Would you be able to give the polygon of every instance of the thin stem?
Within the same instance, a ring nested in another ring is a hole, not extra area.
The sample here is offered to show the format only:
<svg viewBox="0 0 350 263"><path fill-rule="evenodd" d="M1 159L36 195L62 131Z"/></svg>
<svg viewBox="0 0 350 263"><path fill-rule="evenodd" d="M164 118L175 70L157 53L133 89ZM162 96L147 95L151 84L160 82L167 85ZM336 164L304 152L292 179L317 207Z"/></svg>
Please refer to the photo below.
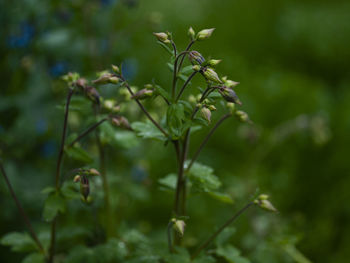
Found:
<svg viewBox="0 0 350 263"><path fill-rule="evenodd" d="M181 96L184 91L186 87L194 76L199 72L195 71L193 72L191 73L193 74L191 74L183 85L179 93L176 98L175 102L177 102Z"/></svg>
<svg viewBox="0 0 350 263"><path fill-rule="evenodd" d="M69 109L71 98L73 94L73 89L70 88L68 93L67 96L66 102L64 119L62 136L60 149L59 152L56 169L56 191L59 191L60 187L60 181L61 165L63 157L65 141L66 140L67 128ZM56 230L57 220L57 215L53 220L51 224L51 238L50 243L49 254L48 263L52 263L55 251Z"/></svg>
<svg viewBox="0 0 350 263"><path fill-rule="evenodd" d="M41 253L45 254L44 248L39 240L37 235L34 230L27 215L24 210L20 202L15 193L9 180L1 160L0 161L0 167L1 173L2 173L8 188L12 197L15 202L20 214L28 229L30 233L30 234L37 245Z"/></svg>
<svg viewBox="0 0 350 263"><path fill-rule="evenodd" d="M138 99L135 99L136 103L138 104L141 109L152 123L167 137L168 137L168 133L155 121L145 108ZM134 94L131 89L129 85L125 80L123 77L125 87L128 89L129 93L133 96Z"/></svg>
<svg viewBox="0 0 350 263"><path fill-rule="evenodd" d="M195 40L192 40L188 45L186 48L185 52L188 52L191 47L195 42ZM179 65L178 70L179 72L181 68L184 61L184 58L186 57L182 57L182 58Z"/></svg>
<svg viewBox="0 0 350 263"><path fill-rule="evenodd" d="M98 122L94 124L88 128L83 132L79 135L78 136L77 138L68 145L68 147L71 147L76 143L82 139L91 132L104 122L109 119L107 118L105 118L103 119Z"/></svg>
<svg viewBox="0 0 350 263"><path fill-rule="evenodd" d="M176 186L175 197L174 207L174 211L176 215L179 215L180 211L180 205L179 207L180 201L180 196L182 188L182 184L184 172L184 167L183 156L184 154L183 151L181 155L180 153L180 158L178 162L178 173ZM184 149L183 150L184 152Z"/></svg>
<svg viewBox="0 0 350 263"><path fill-rule="evenodd" d="M186 171L190 170L191 167L198 157L203 148L208 141L209 139L215 131L225 119L226 119L233 115L231 113L227 113L218 121L210 131L201 144L195 153L189 165L186 170Z"/></svg>
<svg viewBox="0 0 350 263"><path fill-rule="evenodd" d="M177 55L177 49L174 41L172 40L171 39L171 44L173 48L175 58Z"/></svg>
<svg viewBox="0 0 350 263"><path fill-rule="evenodd" d="M172 237L172 229L173 223L171 220L168 224L167 229L168 244L169 252L172 253L173 253L173 249L172 240L171 235Z"/></svg>
<svg viewBox="0 0 350 263"><path fill-rule="evenodd" d="M191 261L192 260L198 256L200 252L208 246L222 231L234 221L250 207L255 204L252 202L250 202L235 214L227 221L215 232L201 245L197 248L191 257Z"/></svg>
<svg viewBox="0 0 350 263"><path fill-rule="evenodd" d="M172 98L176 97L175 96L176 86L177 78L177 74L180 70L180 67L178 70L178 66L177 66L179 58L182 57L182 61L187 53L189 53L189 51L187 50L182 52L177 55L174 62L173 75L172 92Z"/></svg>

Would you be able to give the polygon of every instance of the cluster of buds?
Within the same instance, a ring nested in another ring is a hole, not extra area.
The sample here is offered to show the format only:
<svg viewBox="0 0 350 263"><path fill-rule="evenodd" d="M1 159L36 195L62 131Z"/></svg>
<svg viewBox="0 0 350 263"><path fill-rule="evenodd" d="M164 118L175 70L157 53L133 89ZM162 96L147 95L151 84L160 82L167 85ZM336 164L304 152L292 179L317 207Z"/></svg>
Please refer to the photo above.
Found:
<svg viewBox="0 0 350 263"><path fill-rule="evenodd" d="M131 125L130 125L128 120L123 116L119 115L111 117L111 121L112 125L116 126L117 127L128 130L132 130L132 129Z"/></svg>
<svg viewBox="0 0 350 263"><path fill-rule="evenodd" d="M269 196L265 194L260 194L257 199L254 200L254 204L259 206L261 208L267 211L272 212L278 212L278 211L272 204L268 199L269 199Z"/></svg>
<svg viewBox="0 0 350 263"><path fill-rule="evenodd" d="M97 170L93 168L89 169L85 169L79 168L81 169L77 169L77 174L75 175L73 180L75 183L80 182L80 192L84 199L84 201L87 201L87 199L90 193L90 188L88 176L99 176L100 174Z"/></svg>
<svg viewBox="0 0 350 263"><path fill-rule="evenodd" d="M85 95L85 96L95 104L99 105L100 103L101 97L95 87L89 86L87 80L84 78L78 78L74 83L76 87L78 87Z"/></svg>
<svg viewBox="0 0 350 263"><path fill-rule="evenodd" d="M69 72L69 73L63 76L62 75L62 80L66 81L69 85L70 86L74 84L80 77L80 75L78 73L74 72Z"/></svg>
<svg viewBox="0 0 350 263"><path fill-rule="evenodd" d="M170 43L169 34L162 32L156 33L154 32L153 34L158 40L159 41L163 43L168 44Z"/></svg>

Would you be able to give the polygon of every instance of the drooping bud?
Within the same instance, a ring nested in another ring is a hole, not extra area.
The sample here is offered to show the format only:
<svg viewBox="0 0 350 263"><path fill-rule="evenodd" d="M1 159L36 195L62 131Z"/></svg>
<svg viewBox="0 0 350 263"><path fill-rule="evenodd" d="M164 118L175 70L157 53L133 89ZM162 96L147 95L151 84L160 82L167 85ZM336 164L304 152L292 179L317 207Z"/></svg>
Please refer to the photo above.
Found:
<svg viewBox="0 0 350 263"><path fill-rule="evenodd" d="M99 105L100 103L100 96L98 92L95 88L90 86L86 86L84 91L85 91L86 96L93 102Z"/></svg>
<svg viewBox="0 0 350 263"><path fill-rule="evenodd" d="M239 121L244 123L247 122L251 122L247 113L243 111L239 110L235 112L235 115Z"/></svg>
<svg viewBox="0 0 350 263"><path fill-rule="evenodd" d="M231 88L232 88L238 85L240 83L238 82L227 79L227 77L223 77L222 80L223 81L225 86Z"/></svg>
<svg viewBox="0 0 350 263"><path fill-rule="evenodd" d="M201 66L199 65L196 65L192 66L192 69L195 71L200 71L201 70Z"/></svg>
<svg viewBox="0 0 350 263"><path fill-rule="evenodd" d="M172 219L173 225L174 230L181 236L185 235L184 234L186 224L185 223L183 220L176 219Z"/></svg>
<svg viewBox="0 0 350 263"><path fill-rule="evenodd" d="M222 96L227 102L232 102L239 105L243 105L242 104L234 90L231 89L225 86L221 86L223 87L219 87L218 90L219 92Z"/></svg>
<svg viewBox="0 0 350 263"><path fill-rule="evenodd" d="M198 64L200 65L205 62L205 60L203 56L197 51L190 51L188 54L188 56L192 64Z"/></svg>
<svg viewBox="0 0 350 263"><path fill-rule="evenodd" d="M87 175L96 176L100 176L100 174L97 169L93 168L91 168L87 170Z"/></svg>
<svg viewBox="0 0 350 263"><path fill-rule="evenodd" d="M119 115L117 116L112 117L111 121L114 126L129 130L132 130L131 126L126 118L122 116Z"/></svg>
<svg viewBox="0 0 350 263"><path fill-rule="evenodd" d="M137 99L139 100L151 97L152 96L154 91L153 90L145 89L147 88L143 89L142 89L137 92L133 95L130 97L133 99Z"/></svg>
<svg viewBox="0 0 350 263"><path fill-rule="evenodd" d="M195 39L195 32L191 26L188 30L188 35L192 41L193 40Z"/></svg>
<svg viewBox="0 0 350 263"><path fill-rule="evenodd" d="M209 123L210 123L211 119L211 113L210 109L209 109L206 107L202 107L201 110L201 114L204 119Z"/></svg>
<svg viewBox="0 0 350 263"><path fill-rule="evenodd" d="M278 212L278 211L272 204L268 199L268 195L263 194L259 196L258 197L255 201L254 199L254 204L258 205L261 208L267 211L272 212Z"/></svg>
<svg viewBox="0 0 350 263"><path fill-rule="evenodd" d="M80 191L86 202L88 195L89 197L90 190L89 181L87 177L86 176L82 176L81 178L80 185Z"/></svg>
<svg viewBox="0 0 350 263"><path fill-rule="evenodd" d="M76 175L73 180L73 182L76 182L74 183L79 182L80 182L81 178L81 176L80 175Z"/></svg>
<svg viewBox="0 0 350 263"><path fill-rule="evenodd" d="M111 65L112 69L115 73L120 74L120 70L118 66L115 65Z"/></svg>
<svg viewBox="0 0 350 263"><path fill-rule="evenodd" d="M80 78L75 82L78 87L84 89L87 84L87 80L83 78Z"/></svg>
<svg viewBox="0 0 350 263"><path fill-rule="evenodd" d="M227 104L227 108L228 108L231 114L233 114L235 110L235 104L231 102L228 102Z"/></svg>
<svg viewBox="0 0 350 263"><path fill-rule="evenodd" d="M213 105L209 105L208 108L210 111L216 111L216 107Z"/></svg>
<svg viewBox="0 0 350 263"><path fill-rule="evenodd" d="M206 67L202 70L202 71L205 78L210 81L217 83L220 83L221 85L222 82L219 78L217 74L212 68Z"/></svg>
<svg viewBox="0 0 350 263"><path fill-rule="evenodd" d="M166 43L164 44L170 43L170 40L168 38L168 34L167 34L163 32L155 33L154 31L153 35L156 36L157 39L161 42Z"/></svg>
<svg viewBox="0 0 350 263"><path fill-rule="evenodd" d="M153 85L151 84L146 84L145 83L144 88L149 90L152 89L153 89Z"/></svg>
<svg viewBox="0 0 350 263"><path fill-rule="evenodd" d="M109 78L108 82L112 84L118 84L119 82L119 78L117 76L113 76Z"/></svg>
<svg viewBox="0 0 350 263"><path fill-rule="evenodd" d="M212 28L210 29L206 29L202 30L199 32L198 32L197 36L197 40L204 40L209 38L215 29L216 28Z"/></svg>
<svg viewBox="0 0 350 263"><path fill-rule="evenodd" d="M98 79L91 81L95 84L105 84L109 83L109 79L114 76L112 75L114 74L109 73L106 73L102 74Z"/></svg>
<svg viewBox="0 0 350 263"><path fill-rule="evenodd" d="M215 59L211 59L208 61L208 65L214 67L219 64L222 60L218 59L219 60Z"/></svg>

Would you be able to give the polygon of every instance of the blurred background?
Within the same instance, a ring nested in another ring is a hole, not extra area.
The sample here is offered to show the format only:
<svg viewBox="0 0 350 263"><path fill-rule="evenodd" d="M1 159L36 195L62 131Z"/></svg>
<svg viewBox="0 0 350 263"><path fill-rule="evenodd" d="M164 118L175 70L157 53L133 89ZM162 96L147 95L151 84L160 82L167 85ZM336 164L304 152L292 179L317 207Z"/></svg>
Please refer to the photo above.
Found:
<svg viewBox="0 0 350 263"><path fill-rule="evenodd" d="M280 213L273 216L252 210L235 224L236 232L232 241L251 262L321 262L344 263L350 256L350 207L347 203L350 197L349 157L350 135L350 2L343 0L287 0L283 1L235 0L156 0L150 1L134 0L50 1L0 1L0 52L1 56L0 67L1 84L0 93L0 153L11 181L36 229L45 232L50 225L42 221L41 213L45 196L40 193L42 189L54 183L54 170L59 144L63 113L61 107L65 97L60 76L73 70L92 79L96 77L95 72L123 62L126 76L135 85L140 87L155 80L165 88L170 88L171 74L166 65L169 56L156 42L152 32L171 31L179 48L184 49L188 42L187 30L191 25L197 33L201 29L215 27L215 31L210 39L197 44L193 47L205 56L223 60L217 72L241 83L236 90L243 103L243 108L254 122L253 127L228 120L210 140L199 159L215 169L215 174L223 181L223 187L235 200L234 205L222 204L201 196L191 197L187 208L190 218L187 224L192 237L186 241L190 245L205 237L251 197L257 189L268 194ZM114 211L120 225L129 224L147 235L164 230L171 213L173 195L159 188L158 179L176 170L173 149L153 141L141 141L129 134L117 133L107 148L107 165ZM1 206L0 223L0 235L13 231L26 230L4 182L1 178L0 185ZM90 209L76 204L68 220L72 222L67 234L74 229L83 237L87 231L93 232L94 218L86 219ZM0 262L19 262L23 255L12 253L8 247L0 246ZM72 112L69 129L79 132L86 126L81 115ZM198 145L206 132L200 130L192 139L192 145ZM106 96L113 96L113 91L107 87L100 92ZM95 193L98 207L101 198L97 181ZM154 114L159 111L158 104L148 106ZM85 242L78 239L73 245ZM84 216L84 223L76 219Z"/></svg>

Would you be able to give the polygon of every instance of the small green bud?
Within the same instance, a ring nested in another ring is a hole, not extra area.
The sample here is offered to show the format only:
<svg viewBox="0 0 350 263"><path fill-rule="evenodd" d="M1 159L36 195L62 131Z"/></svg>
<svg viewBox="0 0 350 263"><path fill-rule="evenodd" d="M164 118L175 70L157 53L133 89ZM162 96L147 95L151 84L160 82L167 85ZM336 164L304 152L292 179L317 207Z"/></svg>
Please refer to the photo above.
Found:
<svg viewBox="0 0 350 263"><path fill-rule="evenodd" d="M153 89L153 85L151 84L146 84L145 83L144 88L149 89L147 90Z"/></svg>
<svg viewBox="0 0 350 263"><path fill-rule="evenodd" d="M71 73L73 72L69 72L69 73L63 76L62 75L62 79L70 84L76 82L80 77L81 76L77 73L75 72Z"/></svg>
<svg viewBox="0 0 350 263"><path fill-rule="evenodd" d="M164 43L166 44L170 43L170 40L168 38L168 34L167 34L163 32L155 33L154 31L153 35L156 36L156 37L159 41Z"/></svg>
<svg viewBox="0 0 350 263"><path fill-rule="evenodd" d="M117 76L113 76L109 78L108 82L112 84L118 84L119 82L119 78Z"/></svg>
<svg viewBox="0 0 350 263"><path fill-rule="evenodd" d="M211 58L208 62L208 65L213 67L219 64L222 60L212 59Z"/></svg>
<svg viewBox="0 0 350 263"><path fill-rule="evenodd" d="M221 85L222 82L219 78L217 74L212 68L206 67L205 67L202 72L204 73L202 73L207 80L217 83L220 83Z"/></svg>
<svg viewBox="0 0 350 263"><path fill-rule="evenodd" d="M255 200L254 199L254 204L258 205L261 208L267 211L272 212L278 212L278 211L272 204L268 199L268 195L262 194Z"/></svg>
<svg viewBox="0 0 350 263"><path fill-rule="evenodd" d="M228 102L227 104L227 108L228 108L231 114L233 114L235 110L235 104L231 102Z"/></svg>
<svg viewBox="0 0 350 263"><path fill-rule="evenodd" d="M196 97L195 96L191 94L190 96L189 94L188 101L193 104L197 103Z"/></svg>
<svg viewBox="0 0 350 263"><path fill-rule="evenodd" d="M216 28L212 28L210 29L206 29L202 30L199 32L198 33L196 38L198 39L196 40L204 40L209 38L215 29Z"/></svg>
<svg viewBox="0 0 350 263"><path fill-rule="evenodd" d="M231 89L225 86L221 86L223 87L219 87L218 90L219 92L222 96L227 102L232 102L239 105L243 105L242 104L235 92Z"/></svg>
<svg viewBox="0 0 350 263"><path fill-rule="evenodd" d="M80 182L81 178L81 176L80 175L76 175L73 180L73 182L76 182L74 183L79 182Z"/></svg>
<svg viewBox="0 0 350 263"><path fill-rule="evenodd" d="M191 40L195 40L195 32L191 26L188 30L188 36L189 36Z"/></svg>
<svg viewBox="0 0 350 263"><path fill-rule="evenodd" d="M131 95L131 99L137 99L139 100L148 98L152 96L154 91L153 90L145 89L141 89L132 96Z"/></svg>
<svg viewBox="0 0 350 263"><path fill-rule="evenodd" d="M113 72L118 73L116 74L120 74L120 70L118 66L114 65L111 65Z"/></svg>
<svg viewBox="0 0 350 263"><path fill-rule="evenodd" d="M246 112L239 110L235 112L235 115L239 121L244 123L246 122L250 122L250 120L248 114Z"/></svg>
<svg viewBox="0 0 350 263"><path fill-rule="evenodd" d="M200 65L195 65L191 67L193 68L192 69L195 71L200 71L201 68Z"/></svg>
<svg viewBox="0 0 350 263"><path fill-rule="evenodd" d="M197 51L190 51L188 54L189 60L190 60L192 64L198 64L200 65L205 62L205 60L203 56Z"/></svg>
<svg viewBox="0 0 350 263"><path fill-rule="evenodd" d="M172 218L173 226L174 230L181 236L185 235L184 234L186 224L185 223L183 220L173 219Z"/></svg>
<svg viewBox="0 0 350 263"><path fill-rule="evenodd" d="M119 127L123 129L130 130L132 130L131 125L130 125L128 120L124 117L119 115L117 116L112 117L111 121L114 126Z"/></svg>
<svg viewBox="0 0 350 263"><path fill-rule="evenodd" d="M261 200L268 200L269 198L269 196L265 194L262 194L258 196L258 199Z"/></svg>
<svg viewBox="0 0 350 263"><path fill-rule="evenodd" d="M216 111L217 110L215 106L213 105L209 105L208 108L210 111Z"/></svg>
<svg viewBox="0 0 350 263"><path fill-rule="evenodd" d="M227 87L232 88L238 85L240 83L235 81L230 80L225 77L225 78L226 79L222 78L223 81L225 86Z"/></svg>
<svg viewBox="0 0 350 263"><path fill-rule="evenodd" d="M209 109L206 107L202 107L201 110L201 114L204 119L209 123L210 123L211 119L211 113L210 109Z"/></svg>
<svg viewBox="0 0 350 263"><path fill-rule="evenodd" d="M95 176L100 176L100 173L95 168L92 168L88 169L86 174L88 175Z"/></svg>

